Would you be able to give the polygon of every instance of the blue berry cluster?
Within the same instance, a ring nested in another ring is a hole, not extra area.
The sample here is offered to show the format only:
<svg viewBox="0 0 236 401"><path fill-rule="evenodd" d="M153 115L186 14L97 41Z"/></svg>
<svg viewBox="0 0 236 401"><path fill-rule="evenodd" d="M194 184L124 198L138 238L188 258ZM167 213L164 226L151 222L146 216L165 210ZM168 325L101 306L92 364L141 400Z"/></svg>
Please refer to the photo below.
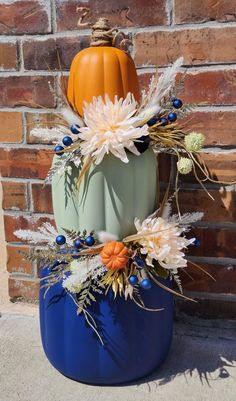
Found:
<svg viewBox="0 0 236 401"><path fill-rule="evenodd" d="M172 111L166 116L168 117L162 117L158 119L159 118L154 117L150 119L147 123L150 127L156 124L157 123L161 123L161 126L165 126L169 123L172 123L176 121L177 119L177 113L173 111ZM183 103L181 99L178 99L176 98L172 100L172 105L175 109L179 109L182 107Z"/></svg>
<svg viewBox="0 0 236 401"><path fill-rule="evenodd" d="M64 139L63 137L62 142L64 146L58 145L54 148L54 152L59 156L61 156L63 153L64 147L68 147L72 145L73 143L73 141L71 137L69 136L64 136ZM77 124L73 124L70 128L72 134L77 135L78 135L79 131L79 126Z"/></svg>
<svg viewBox="0 0 236 401"><path fill-rule="evenodd" d="M143 289L147 290L151 289L152 285L151 280L148 278L143 278L140 282L138 279L137 275L133 274L128 279L129 283L133 286L139 284L139 286ZM145 262L140 258L137 256L136 255L133 259L133 263L136 265L137 269L138 269L142 270L145 266Z"/></svg>
<svg viewBox="0 0 236 401"><path fill-rule="evenodd" d="M71 250L71 255L73 259L77 259L80 257L79 252L79 250L85 247L89 247L94 245L95 244L95 240L92 234L89 235L83 238L79 238L75 239L73 244L74 246ZM58 235L55 240L56 244L60 246L66 244L66 237L63 235ZM66 253L66 249L62 249L58 252L62 253Z"/></svg>

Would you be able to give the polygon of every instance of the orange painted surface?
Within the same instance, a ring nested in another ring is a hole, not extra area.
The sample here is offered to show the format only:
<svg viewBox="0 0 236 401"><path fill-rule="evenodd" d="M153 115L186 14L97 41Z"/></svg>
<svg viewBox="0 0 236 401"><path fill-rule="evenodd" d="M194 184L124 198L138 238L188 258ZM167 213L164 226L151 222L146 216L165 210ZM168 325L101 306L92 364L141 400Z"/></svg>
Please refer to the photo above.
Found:
<svg viewBox="0 0 236 401"><path fill-rule="evenodd" d="M79 52L72 61L69 78L68 87L68 99L73 108L82 116L83 114L83 105L84 101L90 103L94 97L102 96L104 98L106 93L112 101L116 95L120 98L125 98L129 91L134 95L136 100L139 100L139 89L137 75L134 63L132 59L128 54L121 50L113 47L90 47Z"/></svg>

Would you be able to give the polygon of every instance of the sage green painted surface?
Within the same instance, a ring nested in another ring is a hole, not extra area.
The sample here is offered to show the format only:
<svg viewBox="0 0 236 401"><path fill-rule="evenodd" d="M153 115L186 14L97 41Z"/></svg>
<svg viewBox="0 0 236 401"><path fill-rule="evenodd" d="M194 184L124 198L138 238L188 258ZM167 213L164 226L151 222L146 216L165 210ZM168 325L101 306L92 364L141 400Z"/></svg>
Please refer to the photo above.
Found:
<svg viewBox="0 0 236 401"><path fill-rule="evenodd" d="M129 163L125 164L117 158L108 154L98 166L93 165L82 183L79 191L77 190L76 185L79 172L78 168L72 167L72 173L69 188L65 191L65 177L63 174L59 179L57 176L53 178L52 187L53 205L55 218L58 231L62 233L64 228L77 230L98 231L103 230L117 235L121 239L135 232L134 219L136 217L144 219L155 210L156 206L157 178L157 161L152 149L149 149L140 156L129 154Z"/></svg>

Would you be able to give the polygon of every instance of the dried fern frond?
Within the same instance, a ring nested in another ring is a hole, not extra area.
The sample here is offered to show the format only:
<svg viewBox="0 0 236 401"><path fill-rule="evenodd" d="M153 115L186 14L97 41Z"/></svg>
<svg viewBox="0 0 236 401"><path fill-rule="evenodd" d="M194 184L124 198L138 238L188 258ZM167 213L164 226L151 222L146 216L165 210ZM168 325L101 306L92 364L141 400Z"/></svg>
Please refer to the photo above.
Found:
<svg viewBox="0 0 236 401"><path fill-rule="evenodd" d="M96 302L96 299L93 293L103 294L102 288L104 288L101 282L95 281L89 278L86 282L81 285L81 289L76 295L78 310L78 314L81 314L87 307L91 305L91 302Z"/></svg>

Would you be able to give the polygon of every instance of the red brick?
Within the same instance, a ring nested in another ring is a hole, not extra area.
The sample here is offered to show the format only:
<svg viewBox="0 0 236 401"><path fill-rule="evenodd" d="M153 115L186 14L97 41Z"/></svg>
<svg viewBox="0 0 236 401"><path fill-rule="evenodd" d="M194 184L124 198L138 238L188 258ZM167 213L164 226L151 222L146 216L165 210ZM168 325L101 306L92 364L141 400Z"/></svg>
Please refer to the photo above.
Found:
<svg viewBox="0 0 236 401"><path fill-rule="evenodd" d="M20 216L18 215L6 215L8 214L4 215L4 220L6 237L6 241L9 242L19 242L17 243L24 242L13 234L15 231L20 229L24 230L28 230L37 231L38 227L43 226L41 225L45 222L49 222L54 225L54 220L47 217L38 217L35 215Z"/></svg>
<svg viewBox="0 0 236 401"><path fill-rule="evenodd" d="M60 124L62 121L60 117L59 117L54 113L31 113L31 112L25 114L26 118L26 126L27 124L26 137L27 143L32 144L51 144L53 143L50 139L46 138L42 138L42 136L35 131L32 130L36 129L40 129L51 128L55 127L56 124Z"/></svg>
<svg viewBox="0 0 236 401"><path fill-rule="evenodd" d="M185 189L181 188L178 196L181 213L200 211L204 213L202 221L221 223L230 223L235 222L236 218L236 191L227 191L222 188L219 190L215 189L213 190L209 190L209 192L214 199L214 202L203 189ZM175 206L175 202L173 202L173 207L175 213L176 211Z"/></svg>
<svg viewBox="0 0 236 401"><path fill-rule="evenodd" d="M93 23L100 17L105 17L109 19L111 26L120 26L124 27L137 26L166 25L168 21L166 9L166 2L163 0L149 0L147 3L142 0L121 0L117 1L113 0L89 0L85 2L76 0L66 1L56 0L57 22L57 27L59 31L68 30L73 30L77 29L77 22L80 16L75 11L77 6L82 7L88 7L91 11L90 18L84 20Z"/></svg>
<svg viewBox="0 0 236 401"><path fill-rule="evenodd" d="M17 112L0 112L0 116L1 138L1 142L15 143L19 143L22 142L22 117L21 113Z"/></svg>
<svg viewBox="0 0 236 401"><path fill-rule="evenodd" d="M236 184L236 152L224 151L220 152L216 151L213 153L208 152L204 152L198 154L198 160L202 165L203 161L208 169L208 174L211 179L215 181L214 183L219 185L224 184ZM159 165L161 181L168 182L169 178L170 160L168 160L168 156L164 155L164 158L161 154ZM184 175L179 173L179 179L180 183L185 182L197 184L198 183L192 170L191 174ZM197 166L196 171L199 178L203 179L205 177L201 171ZM212 181L208 180L203 183L207 186ZM173 158L173 164L175 164L176 158Z"/></svg>
<svg viewBox="0 0 236 401"><path fill-rule="evenodd" d="M53 213L52 201L51 190L51 186L49 185L45 185L36 183L32 183L32 190L33 208L34 212L43 213Z"/></svg>
<svg viewBox="0 0 236 401"><path fill-rule="evenodd" d="M76 37L68 37L55 39L37 40L31 40L24 43L23 47L24 61L24 65L26 70L48 70L50 67L50 70L69 70L72 60L77 53L81 50L89 46L89 37L83 36Z"/></svg>
<svg viewBox="0 0 236 401"><path fill-rule="evenodd" d="M136 34L134 39L135 53L135 63L138 65L166 65L175 61L179 56L183 56L185 65L192 65L208 63L232 63L236 61L236 54L234 46L236 38L236 27L224 27L224 29L214 28L192 29L173 31L141 32Z"/></svg>
<svg viewBox="0 0 236 401"><path fill-rule="evenodd" d="M213 293L221 293L236 294L236 267L229 264L224 266L211 264L203 264L199 262L197 264L204 269L214 277L216 281L215 281L205 274L205 273L189 263L189 264L185 271L191 275L192 279L183 272L181 274L181 279L183 286L184 290L200 292Z"/></svg>
<svg viewBox="0 0 236 401"><path fill-rule="evenodd" d="M175 0L174 9L174 13L175 23L195 23L211 21L228 22L234 22L236 19L236 14L235 10L236 8L236 4L234 0L223 0L219 1L213 0Z"/></svg>
<svg viewBox="0 0 236 401"><path fill-rule="evenodd" d="M190 73L187 73L184 80L183 90L177 95L182 98L185 103L204 105L232 105L236 104L236 93L235 89L236 81L236 70L218 70L214 71L206 71ZM149 73L139 75L139 83L141 89L145 89L149 86L150 79L153 74ZM180 77L176 77L178 82Z"/></svg>
<svg viewBox="0 0 236 401"><path fill-rule="evenodd" d="M205 145L210 146L232 146L236 144L235 137L236 117L236 113L233 111L221 111L219 112L194 112L186 116L183 120L179 120L180 125L183 123L186 128L190 131L202 132L206 136Z"/></svg>
<svg viewBox="0 0 236 401"><path fill-rule="evenodd" d="M199 246L193 246L189 248L190 254L195 256L218 257L228 257L235 258L236 252L236 230L229 227L228 229L222 228L216 228L194 227L188 235L190 237L194 237L199 239L202 244Z"/></svg>
<svg viewBox="0 0 236 401"><path fill-rule="evenodd" d="M7 269L9 273L15 272L19 273L32 274L32 263L25 259L23 255L18 252L20 251L28 253L29 251L29 247L18 246L12 245L7 245Z"/></svg>
<svg viewBox="0 0 236 401"><path fill-rule="evenodd" d="M9 77L0 77L0 106L8 107L21 106L25 105L32 107L53 107L56 105L56 101L50 87L55 88L54 87L54 77L50 76L19 76L13 76ZM49 81L52 85L50 86Z"/></svg>
<svg viewBox="0 0 236 401"><path fill-rule="evenodd" d="M208 173L211 179L218 181L220 185L223 182L229 184L233 184L236 180L236 152L229 152L202 153L199 154L199 161L204 161L208 169ZM180 181L186 182L197 183L195 176L194 176L193 172L187 175L179 175ZM196 168L197 173L200 178L205 178L199 169L200 168ZM205 184L207 185L211 181L206 181Z"/></svg>
<svg viewBox="0 0 236 401"><path fill-rule="evenodd" d="M17 182L10 182L4 181L2 182L3 192L3 201L2 203L3 209L20 210L27 210L28 208L27 195L27 186L25 183Z"/></svg>
<svg viewBox="0 0 236 401"><path fill-rule="evenodd" d="M187 74L184 81L184 87L183 94L179 94L181 95L185 103L201 104L202 103L216 105L229 105L236 104L236 92L235 88L236 82L236 70L230 70L226 71L221 70L217 71L206 71L197 73Z"/></svg>
<svg viewBox="0 0 236 401"><path fill-rule="evenodd" d="M37 301L39 296L39 287L40 285L39 280L25 280L17 278L11 277L9 279L9 295L11 299L21 298L28 301Z"/></svg>
<svg viewBox="0 0 236 401"><path fill-rule="evenodd" d="M46 33L50 32L50 23L48 14L46 10L47 6L47 2L38 1L34 0L17 0L17 1L3 2L1 2L0 7L0 34L22 34L26 33L30 34L35 33Z"/></svg>
<svg viewBox="0 0 236 401"><path fill-rule="evenodd" d="M51 150L42 149L22 148L6 149L0 148L0 169L2 176L8 177L31 178L37 178L44 179L46 176L51 165L53 154Z"/></svg>
<svg viewBox="0 0 236 401"><path fill-rule="evenodd" d="M10 42L6 43L2 42L0 44L0 70L14 70L18 69L17 52L17 46L16 42Z"/></svg>

